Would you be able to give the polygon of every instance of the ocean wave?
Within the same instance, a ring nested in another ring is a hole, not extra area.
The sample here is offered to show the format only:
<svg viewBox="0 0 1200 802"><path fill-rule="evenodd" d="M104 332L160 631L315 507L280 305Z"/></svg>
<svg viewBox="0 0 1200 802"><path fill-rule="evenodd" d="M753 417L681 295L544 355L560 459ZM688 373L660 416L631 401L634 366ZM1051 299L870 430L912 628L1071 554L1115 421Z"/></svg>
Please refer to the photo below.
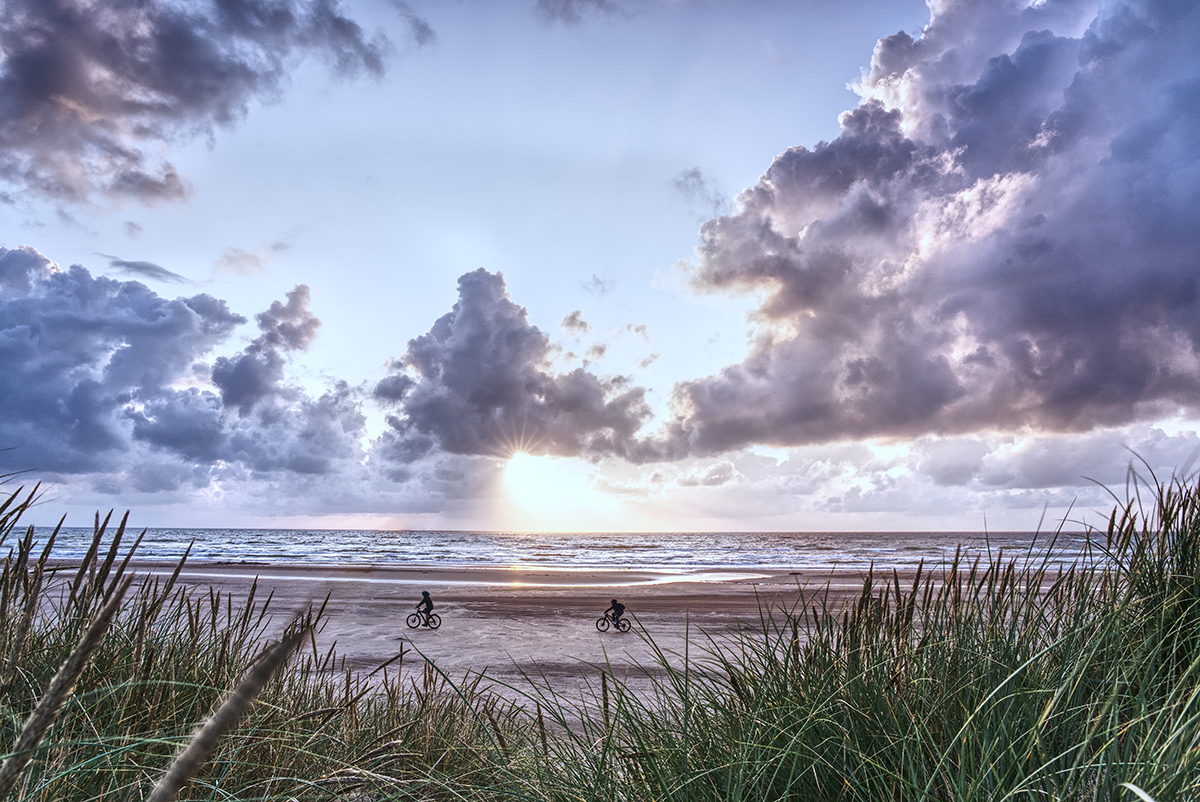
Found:
<svg viewBox="0 0 1200 802"><path fill-rule="evenodd" d="M867 533L605 533L582 535L473 532L267 529L148 529L138 553L144 558L176 560L194 539L192 561L244 560L277 564L422 564L500 567L516 564L532 564L555 568L609 568L681 571L707 569L790 570L844 567L914 568L920 561L930 566L950 560L961 544L971 555L1004 554L1044 554L1050 539L1032 532L990 533L871 532ZM61 559L79 559L91 544L92 528L63 528L56 542L53 555ZM1059 535L1050 558L1052 565L1068 565L1085 557L1088 545L1082 534Z"/></svg>

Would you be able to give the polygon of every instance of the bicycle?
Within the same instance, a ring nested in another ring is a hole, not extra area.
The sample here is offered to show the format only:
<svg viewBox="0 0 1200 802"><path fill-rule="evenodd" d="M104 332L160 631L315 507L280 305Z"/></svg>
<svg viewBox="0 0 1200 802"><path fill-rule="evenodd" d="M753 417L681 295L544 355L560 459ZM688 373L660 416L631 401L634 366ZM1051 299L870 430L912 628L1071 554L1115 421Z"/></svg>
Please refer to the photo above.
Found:
<svg viewBox="0 0 1200 802"><path fill-rule="evenodd" d="M406 623L409 628L417 628L423 625L431 629L437 629L441 624L441 620L437 613L431 613L426 616L422 613L418 611L410 614L406 619Z"/></svg>
<svg viewBox="0 0 1200 802"><path fill-rule="evenodd" d="M596 621L596 627L598 631L603 632L608 630L610 626L615 623L617 630L621 632L628 632L631 626L630 622L624 618L619 619L615 621L609 613L607 613Z"/></svg>

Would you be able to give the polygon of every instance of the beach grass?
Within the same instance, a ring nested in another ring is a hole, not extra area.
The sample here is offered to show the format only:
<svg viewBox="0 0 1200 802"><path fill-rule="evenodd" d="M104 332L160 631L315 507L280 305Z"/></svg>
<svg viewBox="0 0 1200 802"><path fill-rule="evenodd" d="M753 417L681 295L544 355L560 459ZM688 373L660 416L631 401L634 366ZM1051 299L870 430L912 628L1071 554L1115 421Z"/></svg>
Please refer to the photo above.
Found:
<svg viewBox="0 0 1200 802"><path fill-rule="evenodd" d="M452 678L410 651L372 669L356 670L334 651L316 648L324 609L277 610L252 590L246 599L181 586L176 577L129 580L126 525L97 517L92 547L82 561L66 566L50 559L53 532L40 547L34 529L19 524L36 494L17 491L0 504L0 536L10 549L0 574L0 749L4 749L0 791L27 800L171 799L372 800L404 799L671 800L1184 800L1200 798L1200 486L1177 481L1153 486L1153 502L1117 504L1105 530L1093 534L1094 559L1069 570L1051 569L1053 546L924 567L904 582L893 572L872 572L851 604L838 604L816 587L793 609L762 607L757 624L732 635L691 637L683 655L656 651L636 689L603 664L587 675L588 693L564 693L543 677L506 689L482 673Z"/></svg>
<svg viewBox="0 0 1200 802"><path fill-rule="evenodd" d="M0 530L13 544L0 574L0 644L10 666L0 706L0 736L6 761L23 763L10 798L29 800L147 799L208 721L221 729L207 732L207 761L186 767L180 799L338 799L357 788L401 788L428 798L452 798L442 777L469 784L489 779L500 762L498 742L521 744L516 708L489 691L481 676L453 686L432 667L409 661L402 681L402 655L373 673L353 670L334 650L318 651L312 633L321 626L321 608L283 612L289 622L282 639L298 649L290 663L242 694L240 708L221 715L222 703L239 697L235 690L280 643L265 636L272 612L269 598L234 599L216 592L182 588L172 577L144 580L131 589L103 638L93 643L68 695L58 700L50 722L42 718L37 740L19 737L31 716L55 688L54 676L78 654L77 645L127 581L120 547L126 532L97 519L93 546L84 560L64 571L33 551L34 533L16 524L33 496L9 496Z"/></svg>

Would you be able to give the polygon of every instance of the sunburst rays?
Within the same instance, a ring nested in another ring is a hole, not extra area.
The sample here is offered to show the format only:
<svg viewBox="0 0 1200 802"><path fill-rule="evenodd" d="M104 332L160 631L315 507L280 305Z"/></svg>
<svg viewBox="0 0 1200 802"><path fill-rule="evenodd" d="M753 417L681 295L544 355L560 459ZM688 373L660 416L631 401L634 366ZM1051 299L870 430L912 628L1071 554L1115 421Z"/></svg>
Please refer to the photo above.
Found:
<svg viewBox="0 0 1200 802"><path fill-rule="evenodd" d="M494 439L493 455L507 461L519 454L537 455L540 448L547 440L547 436L539 432L539 427L529 425L527 417L523 416L518 429L515 425L503 426Z"/></svg>

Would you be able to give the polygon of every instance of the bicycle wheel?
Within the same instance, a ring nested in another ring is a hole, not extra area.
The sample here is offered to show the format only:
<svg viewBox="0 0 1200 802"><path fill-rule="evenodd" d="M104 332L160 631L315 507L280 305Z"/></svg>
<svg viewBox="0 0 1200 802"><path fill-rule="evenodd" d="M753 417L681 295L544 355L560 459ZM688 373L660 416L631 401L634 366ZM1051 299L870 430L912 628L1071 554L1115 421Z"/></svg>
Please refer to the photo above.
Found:
<svg viewBox="0 0 1200 802"><path fill-rule="evenodd" d="M607 631L609 627L609 620L607 616L599 618L596 622L596 629L601 632Z"/></svg>
<svg viewBox="0 0 1200 802"><path fill-rule="evenodd" d="M427 626L432 629L436 629L440 627L441 621L440 617L435 613L431 613L428 617Z"/></svg>
<svg viewBox="0 0 1200 802"><path fill-rule="evenodd" d="M628 632L631 626L629 621L623 618L618 620L617 625L617 629L621 632Z"/></svg>
<svg viewBox="0 0 1200 802"><path fill-rule="evenodd" d="M414 612L407 617L406 622L407 626L411 628L418 628L422 623L422 618L420 614Z"/></svg>

